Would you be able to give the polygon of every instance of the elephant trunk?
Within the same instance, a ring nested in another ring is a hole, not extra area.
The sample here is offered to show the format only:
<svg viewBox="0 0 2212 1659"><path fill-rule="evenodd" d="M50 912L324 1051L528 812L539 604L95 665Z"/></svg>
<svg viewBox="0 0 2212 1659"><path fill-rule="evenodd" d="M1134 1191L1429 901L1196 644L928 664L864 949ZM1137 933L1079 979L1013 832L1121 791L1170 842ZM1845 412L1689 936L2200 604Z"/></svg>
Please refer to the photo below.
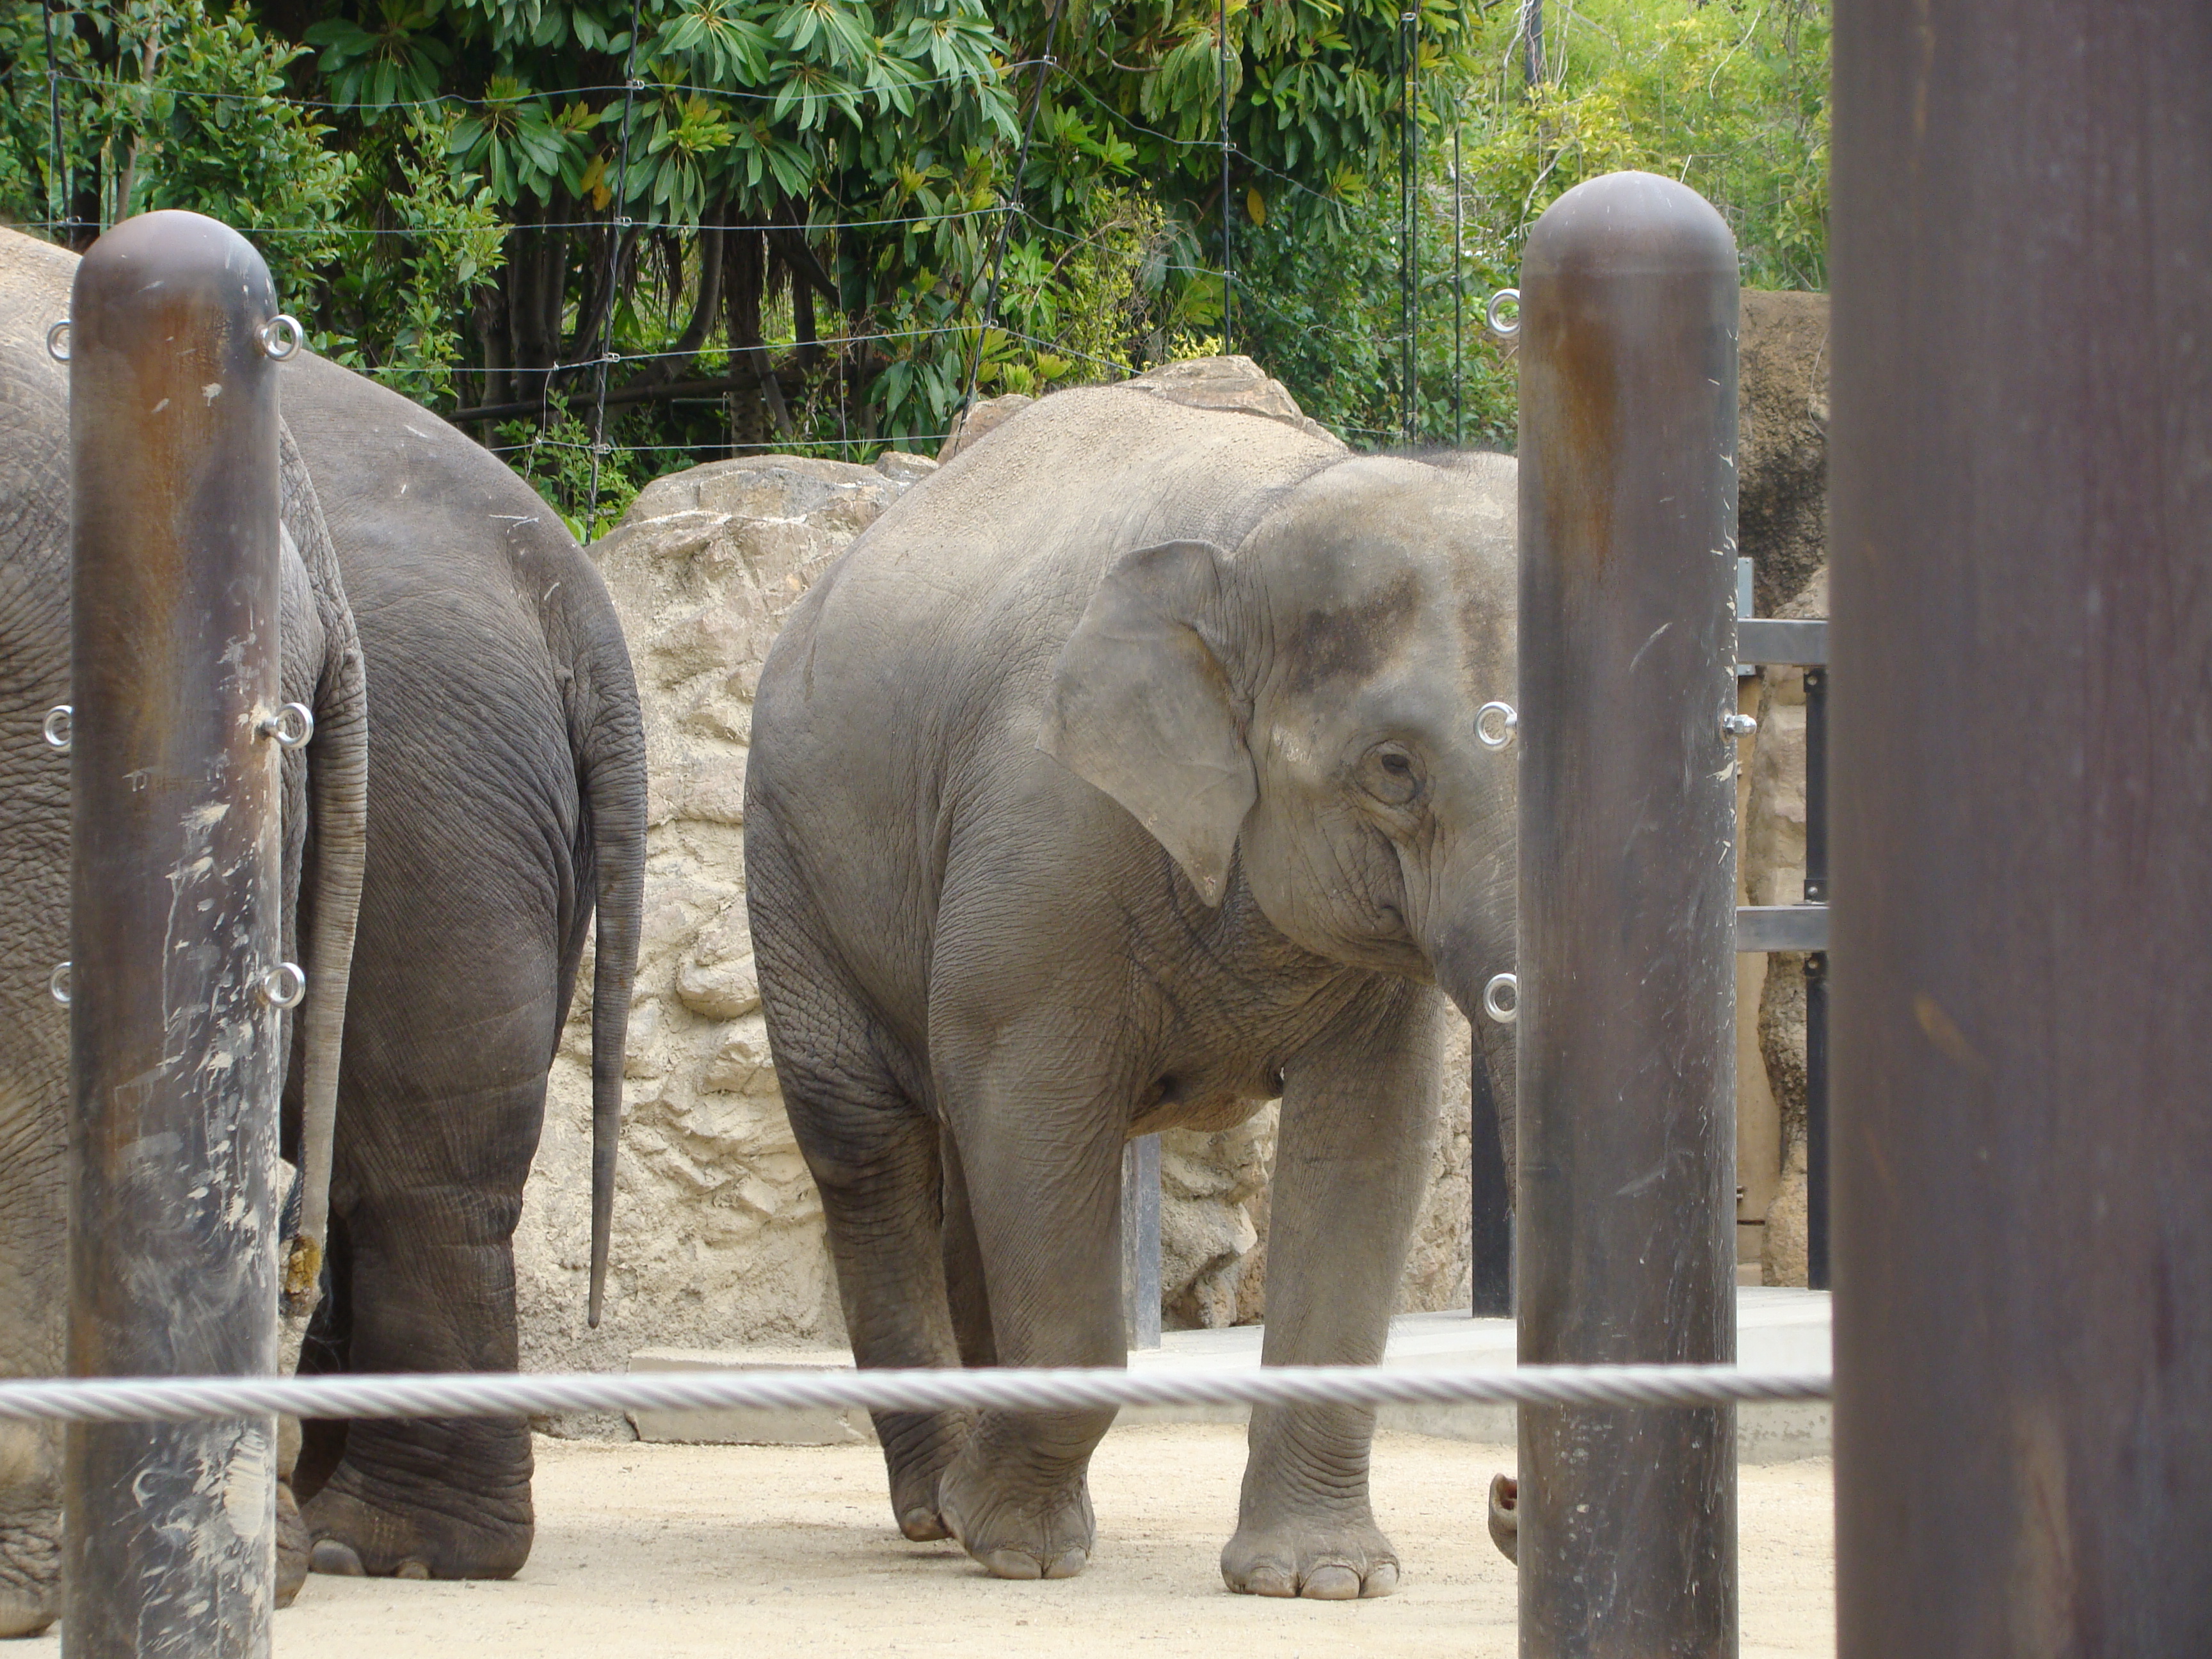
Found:
<svg viewBox="0 0 2212 1659"><path fill-rule="evenodd" d="M316 1302L326 1237L344 1022L365 862L368 810L368 702L364 660L328 534L304 465L288 431L283 434L281 465L287 520L301 532L293 537L309 574L325 641L316 696L314 736L308 750L309 856L298 902L307 918L307 999L302 1012L302 1112L299 1146L300 1217L296 1235L289 1242L283 1285L283 1306L289 1316L306 1316Z"/></svg>
<svg viewBox="0 0 2212 1659"><path fill-rule="evenodd" d="M611 1240L615 1179L621 1127L627 1023L639 948L644 879L647 807L641 715L626 648L609 604L603 629L595 632L588 678L597 705L582 750L580 777L592 828L596 930L592 1008L592 1231L587 1301L587 1327L599 1325Z"/></svg>
<svg viewBox="0 0 2212 1659"><path fill-rule="evenodd" d="M1516 970L1517 874L1509 799L1482 820L1483 833L1463 842L1459 857L1444 861L1425 944L1436 981L1472 1026L1475 1059L1473 1081L1474 1157L1495 1157L1503 1164L1498 1176L1509 1206L1515 1191L1517 1153L1517 1057L1512 1015L1517 1012L1517 996L1501 986L1496 1004L1507 1017L1501 1020L1486 1009L1486 994L1495 977Z"/></svg>

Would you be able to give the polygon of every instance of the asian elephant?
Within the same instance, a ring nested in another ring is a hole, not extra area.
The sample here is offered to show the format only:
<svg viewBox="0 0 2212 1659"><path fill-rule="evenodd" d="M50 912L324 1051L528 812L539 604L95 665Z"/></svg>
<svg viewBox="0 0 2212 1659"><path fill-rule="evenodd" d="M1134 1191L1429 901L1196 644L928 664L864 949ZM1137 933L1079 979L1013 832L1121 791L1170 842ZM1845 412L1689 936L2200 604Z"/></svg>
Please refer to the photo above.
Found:
<svg viewBox="0 0 2212 1659"><path fill-rule="evenodd" d="M331 1201L331 1284L302 1352L302 1370L513 1370L519 1358L512 1239L542 1123L546 1083L596 907L592 1000L593 1153L590 1320L597 1323L611 1212L627 1017L637 952L644 871L647 772L641 715L626 644L611 599L591 563L544 501L497 458L416 404L330 362L302 353L280 375L283 411L317 485L368 660L370 725L368 856L345 1033ZM526 1560L532 1535L530 1432L522 1419L310 1423L295 1480L319 1571L440 1577L509 1577Z"/></svg>
<svg viewBox="0 0 2212 1659"><path fill-rule="evenodd" d="M845 1314L863 1366L1124 1364L1117 1239L1122 1144L1165 1127L1222 1127L1281 1097L1267 1267L1267 1363L1357 1364L1379 1360L1425 1179L1436 1114L1445 997L1474 1018L1495 1098L1515 1098L1510 1033L1475 1013L1488 977L1512 965L1515 875L1513 764L1476 743L1477 709L1515 687L1515 476L1510 459L1355 457L1309 425L1166 401L1137 385L1061 392L1022 412L917 486L859 539L795 609L769 657L756 702L744 818L750 921L775 1060L798 1138L823 1194ZM878 1413L896 1518L909 1539L951 1536L1002 1577L1071 1577L1095 1547L1085 1468L1111 1412ZM1399 1567L1368 1502L1369 1410L1261 1407L1254 1412L1238 1526L1220 1565L1233 1590L1327 1599L1388 1593Z"/></svg>
<svg viewBox="0 0 2212 1659"><path fill-rule="evenodd" d="M48 975L69 953L70 780L68 758L46 741L47 711L70 701L70 505L68 369L46 349L46 326L65 313L76 258L42 243L0 231L0 1376L56 1375L63 1370L66 1290L64 1135L68 1107L69 1018L49 993ZM356 915L363 878L368 769L367 696L356 626L306 466L288 439L280 457L282 696L314 713L313 739L282 759L283 955L306 966L308 991L297 1018L278 1027L292 1048L287 1075L289 1152L326 1175ZM33 1633L58 1614L61 1437L58 1425L0 1425L0 1637ZM284 1560L279 1583L287 1601L306 1571L307 1548L288 1492L280 1499Z"/></svg>
<svg viewBox="0 0 2212 1659"><path fill-rule="evenodd" d="M335 1103L325 1285L302 1352L302 1370L501 1370L517 1364L512 1237L541 1125L547 1076L595 911L592 1317L596 1322L611 1208L624 1036L642 890L645 775L641 723L626 647L605 586L550 508L497 459L413 403L304 351L280 372L280 406L315 512L290 527L303 552L317 537L347 600L365 672L366 836ZM319 1571L439 1577L507 1576L526 1560L533 1530L527 1425L509 1420L309 1423L295 1480ZM64 311L75 257L0 231L7 285L33 267L48 291L18 303L43 327ZM6 765L36 762L42 703L7 703ZM22 833L66 851L67 787L58 776ZM287 1084L286 1155L297 1142L299 1082L313 1075L295 1045ZM320 926L320 898L312 879L299 892L302 927ZM27 908L66 915L65 878ZM2 674L35 653L7 634ZM56 533L66 599L66 505ZM11 598L0 587L0 626L14 626ZM9 440L0 468L17 468L20 445ZM66 609L44 624L67 639Z"/></svg>

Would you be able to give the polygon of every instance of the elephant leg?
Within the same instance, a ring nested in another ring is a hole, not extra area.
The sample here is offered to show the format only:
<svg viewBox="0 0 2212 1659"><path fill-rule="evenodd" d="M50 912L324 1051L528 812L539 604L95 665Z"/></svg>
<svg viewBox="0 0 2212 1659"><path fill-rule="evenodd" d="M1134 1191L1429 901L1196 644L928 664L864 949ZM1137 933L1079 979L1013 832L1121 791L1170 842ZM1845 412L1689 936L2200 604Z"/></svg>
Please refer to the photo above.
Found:
<svg viewBox="0 0 2212 1659"><path fill-rule="evenodd" d="M514 1370L518 1358L512 1237L520 1213L522 1186L542 1119L544 1079L538 1074L401 1111L371 1098L341 1107L343 1180L334 1183L334 1219L343 1222L345 1285L334 1299L345 1322L343 1368L350 1373ZM344 1425L342 1455L303 1510L316 1571L417 1577L509 1577L527 1561L534 1530L532 1449L526 1419L517 1419L356 1420Z"/></svg>
<svg viewBox="0 0 2212 1659"><path fill-rule="evenodd" d="M1057 1011L1035 1022L1035 1040L1002 1036L979 1066L945 1068L940 1085L959 1140L961 1170L988 1296L993 1353L997 1363L1021 1366L1121 1367L1127 1358L1120 1295L1120 1170L1128 1103L1072 1085L1061 1047L1078 1018ZM986 1412L939 1486L939 1510L954 1537L996 1577L1068 1578L1085 1570L1095 1546L1095 1517L1087 1486L1088 1462L1115 1413L1112 1410Z"/></svg>
<svg viewBox="0 0 2212 1659"><path fill-rule="evenodd" d="M945 1172L945 1212L943 1251L946 1284L962 1365L972 1367L995 1366L997 1359L981 1255L956 1140L948 1132L941 1136L941 1152Z"/></svg>
<svg viewBox="0 0 2212 1659"><path fill-rule="evenodd" d="M1272 1194L1264 1364L1363 1365L1380 1361L1426 1181L1437 1114L1440 1002L1432 992L1394 983L1353 1012L1317 1046L1287 1066ZM1222 1553L1222 1574L1232 1591L1338 1600L1389 1594L1399 1578L1396 1553L1374 1521L1367 1486L1374 1412L1365 1407L1305 1405L1255 1407L1237 1532Z"/></svg>
<svg viewBox="0 0 2212 1659"><path fill-rule="evenodd" d="M787 979L766 981L779 1080L791 1121L822 1196L844 1317L858 1365L868 1368L945 1368L960 1364L945 1285L942 1220L945 1186L936 1127L873 1056L866 1017L841 989L811 985L802 996ZM921 1542L948 1536L938 1511L938 1479L968 1437L966 1413L875 1411L872 1415L885 1456L894 1514L905 1537Z"/></svg>
<svg viewBox="0 0 2212 1659"><path fill-rule="evenodd" d="M65 1370L66 1231L64 1130L69 1093L62 1022L51 1009L26 1011L0 998L0 1376L52 1376ZM57 1423L0 1422L0 1638L31 1637L46 1629L61 1612L63 1428ZM66 945L34 938L20 947L33 962L43 962L64 951ZM27 1030L55 1040L26 1042Z"/></svg>

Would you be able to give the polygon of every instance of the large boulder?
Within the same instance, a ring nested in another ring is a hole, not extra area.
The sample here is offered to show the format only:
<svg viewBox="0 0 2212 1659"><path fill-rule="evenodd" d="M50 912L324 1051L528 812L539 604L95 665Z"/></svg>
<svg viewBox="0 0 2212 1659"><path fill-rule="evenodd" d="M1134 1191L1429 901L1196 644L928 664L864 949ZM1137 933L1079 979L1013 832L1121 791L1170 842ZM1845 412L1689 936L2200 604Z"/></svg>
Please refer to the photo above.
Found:
<svg viewBox="0 0 2212 1659"><path fill-rule="evenodd" d="M1739 365L1739 546L1754 562L1758 614L1775 615L1796 598L1826 562L1826 432L1829 392L1828 297L1826 294L1745 289L1741 295Z"/></svg>
<svg viewBox="0 0 2212 1659"><path fill-rule="evenodd" d="M528 1186L516 1248L526 1368L620 1368L636 1348L813 1345L842 1339L818 1200L787 1121L769 1058L744 909L742 845L744 781L753 696L768 649L787 614L829 562L934 462L892 453L872 467L777 455L717 462L658 480L641 493L619 526L590 550L623 621L638 678L648 761L647 887L626 1066L629 1080L605 1316L597 1333L582 1324L589 1182L589 963L553 1070L543 1143Z"/></svg>

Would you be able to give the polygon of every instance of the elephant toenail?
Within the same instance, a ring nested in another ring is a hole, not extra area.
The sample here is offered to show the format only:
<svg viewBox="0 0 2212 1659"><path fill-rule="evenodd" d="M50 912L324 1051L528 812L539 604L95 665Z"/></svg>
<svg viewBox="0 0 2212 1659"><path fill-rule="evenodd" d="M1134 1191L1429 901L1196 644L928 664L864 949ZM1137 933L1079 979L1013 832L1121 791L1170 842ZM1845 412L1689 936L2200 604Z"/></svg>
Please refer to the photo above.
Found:
<svg viewBox="0 0 2212 1659"><path fill-rule="evenodd" d="M1036 1580L1042 1576L1038 1562L1030 1554L1012 1549L1001 1549L990 1552L981 1559L989 1572L1000 1578L1018 1580Z"/></svg>
<svg viewBox="0 0 2212 1659"><path fill-rule="evenodd" d="M1067 1550L1053 1559L1042 1576L1048 1579L1067 1579L1079 1576L1086 1569L1088 1560L1087 1551L1079 1547Z"/></svg>
<svg viewBox="0 0 2212 1659"><path fill-rule="evenodd" d="M902 1535L908 1540L920 1542L942 1540L951 1535L951 1531L937 1512L929 1509L918 1507L908 1510L900 1516L899 1523Z"/></svg>
<svg viewBox="0 0 2212 1659"><path fill-rule="evenodd" d="M1331 1565L1318 1568L1307 1577L1299 1592L1306 1599L1336 1600L1357 1599L1360 1593L1360 1576L1348 1565Z"/></svg>
<svg viewBox="0 0 2212 1659"><path fill-rule="evenodd" d="M1250 1573L1243 1587L1247 1593L1269 1597L1289 1598L1297 1595L1297 1587L1294 1577L1286 1571L1273 1568L1260 1568Z"/></svg>
<svg viewBox="0 0 2212 1659"><path fill-rule="evenodd" d="M310 1571L326 1575L360 1577L367 1576L365 1567L358 1553L349 1546L337 1540L326 1538L317 1541L313 1546L310 1556Z"/></svg>
<svg viewBox="0 0 2212 1659"><path fill-rule="evenodd" d="M1385 1562L1374 1566L1368 1573L1363 1583L1360 1594L1364 1598L1375 1598L1393 1594L1399 1583L1399 1571L1395 1563Z"/></svg>
<svg viewBox="0 0 2212 1659"><path fill-rule="evenodd" d="M410 1558L401 1561L396 1568L393 1576L400 1579L428 1581L433 1577L428 1565L416 1559Z"/></svg>

